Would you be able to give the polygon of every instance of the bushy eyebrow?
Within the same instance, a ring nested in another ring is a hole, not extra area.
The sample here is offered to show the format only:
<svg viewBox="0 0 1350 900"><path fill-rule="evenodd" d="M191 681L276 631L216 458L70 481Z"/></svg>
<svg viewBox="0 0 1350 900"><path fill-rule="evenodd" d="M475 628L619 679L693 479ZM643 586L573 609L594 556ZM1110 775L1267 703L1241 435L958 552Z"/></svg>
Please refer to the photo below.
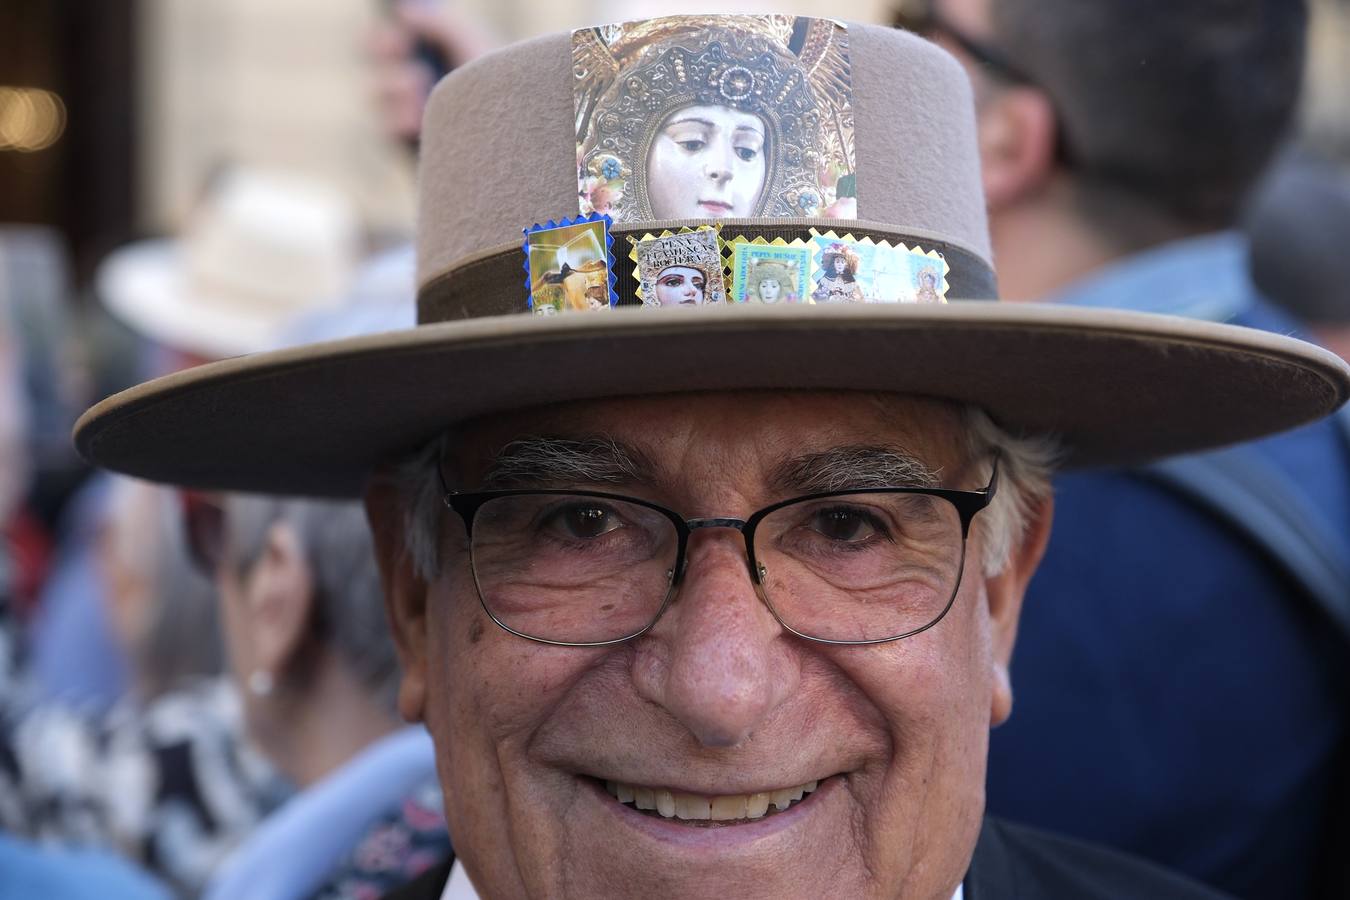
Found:
<svg viewBox="0 0 1350 900"><path fill-rule="evenodd" d="M641 453L633 448L608 438L563 439L544 437L527 437L510 442L497 453L482 481L482 488L488 490L512 488L545 488L590 485L652 483L652 468Z"/></svg>
<svg viewBox="0 0 1350 900"><path fill-rule="evenodd" d="M871 445L848 445L793 457L776 466L770 474L770 485L779 492L786 495L884 487L917 487L930 488L939 486L938 472L910 453L900 448Z"/></svg>
<svg viewBox="0 0 1350 900"><path fill-rule="evenodd" d="M575 439L528 437L510 442L497 453L482 480L481 489L546 488L590 485L654 484L656 480L655 469L640 450L607 437ZM915 487L938 487L938 472L902 448L872 445L848 445L793 457L775 466L768 475L771 489L786 495L894 486Z"/></svg>

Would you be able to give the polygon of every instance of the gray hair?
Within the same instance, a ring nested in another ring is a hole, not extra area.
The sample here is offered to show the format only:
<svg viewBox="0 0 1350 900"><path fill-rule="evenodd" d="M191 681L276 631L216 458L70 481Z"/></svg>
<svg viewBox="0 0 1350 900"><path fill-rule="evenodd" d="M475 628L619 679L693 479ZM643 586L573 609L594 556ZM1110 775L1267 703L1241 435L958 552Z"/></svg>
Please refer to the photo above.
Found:
<svg viewBox="0 0 1350 900"><path fill-rule="evenodd" d="M230 563L242 572L260 559L265 549L268 533L274 524L283 522L294 528L314 579L315 609L311 624L313 636L333 649L355 675L387 707L394 710L399 674L397 656L384 615L381 582L370 531L360 502L236 495L229 497L227 521Z"/></svg>
<svg viewBox="0 0 1350 900"><path fill-rule="evenodd" d="M1031 509L1051 494L1050 477L1060 455L1058 443L1051 437L1015 435L997 425L982 409L963 407L960 424L967 456L972 459L999 457L999 485L993 501L974 521L984 536L982 568L987 577L1002 572L1025 532ZM420 578L429 583L439 576L441 564L442 525L445 511L440 466L449 442L444 435L395 466L391 474L404 511L405 550ZM530 441L530 454L548 453L550 441ZM619 451L611 456L622 461L624 455ZM559 455L570 461L572 455ZM586 480L612 480L592 477Z"/></svg>

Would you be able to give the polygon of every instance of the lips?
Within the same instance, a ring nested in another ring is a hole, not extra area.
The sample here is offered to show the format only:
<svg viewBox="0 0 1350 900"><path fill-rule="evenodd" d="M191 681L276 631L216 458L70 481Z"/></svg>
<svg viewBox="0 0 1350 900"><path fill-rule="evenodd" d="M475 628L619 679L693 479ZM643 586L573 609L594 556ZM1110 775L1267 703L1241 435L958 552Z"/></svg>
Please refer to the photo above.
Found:
<svg viewBox="0 0 1350 900"><path fill-rule="evenodd" d="M696 794L667 788L635 785L614 781L605 781L605 790L620 803L665 819L675 819L696 822L716 822L731 823L752 821L777 812L785 811L811 794L819 787L819 782L815 780L802 784L770 791L745 794L717 795Z"/></svg>
<svg viewBox="0 0 1350 900"><path fill-rule="evenodd" d="M723 201L713 200L700 200L697 205L714 216L729 214L733 208L731 204Z"/></svg>

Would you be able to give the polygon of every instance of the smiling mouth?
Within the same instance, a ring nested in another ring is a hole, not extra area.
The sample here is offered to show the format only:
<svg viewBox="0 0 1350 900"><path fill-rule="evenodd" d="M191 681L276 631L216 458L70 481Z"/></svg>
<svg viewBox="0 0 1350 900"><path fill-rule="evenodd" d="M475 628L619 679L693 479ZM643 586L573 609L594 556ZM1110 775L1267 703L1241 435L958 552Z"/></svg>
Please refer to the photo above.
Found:
<svg viewBox="0 0 1350 900"><path fill-rule="evenodd" d="M735 824L753 821L783 812L805 800L820 786L821 782L812 781L789 788L750 794L707 796L668 789L639 786L613 781L604 781L604 789L621 804L653 817L686 821L694 825Z"/></svg>

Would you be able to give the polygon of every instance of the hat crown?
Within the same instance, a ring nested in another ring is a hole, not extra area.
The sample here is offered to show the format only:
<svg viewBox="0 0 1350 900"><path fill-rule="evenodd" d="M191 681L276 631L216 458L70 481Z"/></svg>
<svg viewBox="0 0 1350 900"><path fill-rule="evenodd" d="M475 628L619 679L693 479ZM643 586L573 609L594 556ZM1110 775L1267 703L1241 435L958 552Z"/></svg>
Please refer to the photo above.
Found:
<svg viewBox="0 0 1350 900"><path fill-rule="evenodd" d="M578 169L597 148L578 143L577 90L589 74L576 61L573 35L554 34L507 48L452 72L433 92L424 121L418 244L418 283L423 286L481 255L519 242L522 227L584 213L578 194ZM882 27L850 24L846 31L858 218L823 223L842 231L869 228L893 234L925 236L963 249L988 265L990 250L976 145L973 101L966 73L945 51L908 33ZM677 102L707 103L730 91L725 107L743 112L756 108L745 92L756 87L738 64L737 52L755 52L771 73L759 87L784 97L800 89L789 62L768 51L777 17L719 16L654 20L636 26L663 35L660 51L640 58L627 46L615 45L616 83L631 73L641 82L662 60L676 72L670 50L686 62L680 67L693 82L696 58L715 57L721 66L705 59L704 79L686 93L671 89L642 127L649 128ZM618 219L618 227L643 231L671 224L652 220L651 204L642 197ZM820 224L818 218L783 216L784 207L764 199L757 213L782 226ZM646 164L644 134L631 134L618 145L634 147L628 162L637 170ZM768 172L764 197L787 181ZM771 121L767 140L785 132ZM680 224L713 223L709 220L680 219ZM645 90L643 83L634 83L630 93Z"/></svg>

